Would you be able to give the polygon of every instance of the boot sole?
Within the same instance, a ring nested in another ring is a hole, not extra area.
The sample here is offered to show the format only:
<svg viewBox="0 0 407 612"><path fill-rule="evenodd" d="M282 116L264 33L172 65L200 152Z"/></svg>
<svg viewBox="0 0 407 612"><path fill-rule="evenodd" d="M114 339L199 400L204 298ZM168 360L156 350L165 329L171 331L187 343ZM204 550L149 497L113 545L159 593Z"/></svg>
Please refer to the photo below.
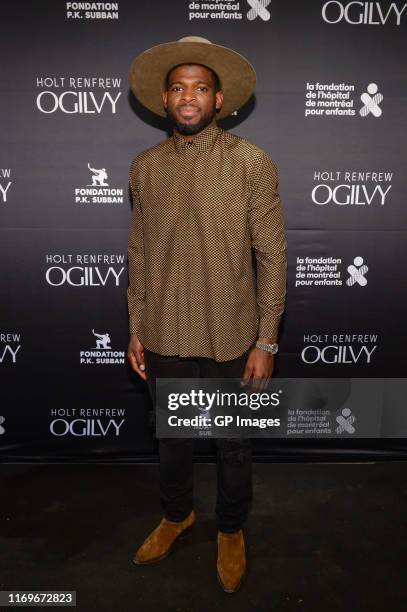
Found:
<svg viewBox="0 0 407 612"><path fill-rule="evenodd" d="M188 534L193 528L195 523L193 523L181 532L176 537L173 541L169 549L164 553L158 557L144 561L139 561L134 558L132 560L134 564L139 565L147 565L155 563L163 559L168 556L171 552L175 544L178 540L182 540L184 536Z"/></svg>

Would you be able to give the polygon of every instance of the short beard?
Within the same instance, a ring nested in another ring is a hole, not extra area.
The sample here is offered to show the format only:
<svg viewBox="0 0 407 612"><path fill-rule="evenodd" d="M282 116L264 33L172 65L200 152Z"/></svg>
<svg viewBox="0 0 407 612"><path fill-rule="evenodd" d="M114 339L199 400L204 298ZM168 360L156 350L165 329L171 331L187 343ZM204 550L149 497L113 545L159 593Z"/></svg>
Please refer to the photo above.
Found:
<svg viewBox="0 0 407 612"><path fill-rule="evenodd" d="M178 132L184 135L192 135L197 133L204 129L212 121L216 114L216 106L214 105L212 109L205 115L201 117L200 121L194 124L185 123L178 121L175 115L171 112L169 108L166 109L168 119L169 119Z"/></svg>

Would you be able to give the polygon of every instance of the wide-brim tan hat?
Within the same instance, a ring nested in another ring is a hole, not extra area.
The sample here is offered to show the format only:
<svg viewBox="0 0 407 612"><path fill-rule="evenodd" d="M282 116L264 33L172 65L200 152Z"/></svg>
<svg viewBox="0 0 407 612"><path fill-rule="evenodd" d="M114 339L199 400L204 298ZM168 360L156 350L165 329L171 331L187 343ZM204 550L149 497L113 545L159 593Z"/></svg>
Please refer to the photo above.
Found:
<svg viewBox="0 0 407 612"><path fill-rule="evenodd" d="M205 65L215 71L219 78L224 96L222 108L215 117L219 119L229 115L244 105L254 92L256 81L256 72L248 60L240 54L233 50L213 43L207 39L197 36L186 36L176 41L160 44L146 50L135 57L131 64L129 75L130 87L134 94L142 104L155 113L166 118L161 92L165 89L165 79L169 70L178 64L187 63L196 63Z"/></svg>

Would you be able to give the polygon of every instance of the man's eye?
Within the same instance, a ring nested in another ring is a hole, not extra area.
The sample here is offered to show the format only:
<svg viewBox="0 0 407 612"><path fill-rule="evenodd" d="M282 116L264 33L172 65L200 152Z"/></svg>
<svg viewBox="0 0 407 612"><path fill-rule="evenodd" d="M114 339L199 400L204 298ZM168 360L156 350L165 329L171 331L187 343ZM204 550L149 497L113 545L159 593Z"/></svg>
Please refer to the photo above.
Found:
<svg viewBox="0 0 407 612"><path fill-rule="evenodd" d="M171 89L171 91L176 91L181 89L181 86L173 86ZM208 88L205 86L199 86L198 88L199 90L208 91Z"/></svg>

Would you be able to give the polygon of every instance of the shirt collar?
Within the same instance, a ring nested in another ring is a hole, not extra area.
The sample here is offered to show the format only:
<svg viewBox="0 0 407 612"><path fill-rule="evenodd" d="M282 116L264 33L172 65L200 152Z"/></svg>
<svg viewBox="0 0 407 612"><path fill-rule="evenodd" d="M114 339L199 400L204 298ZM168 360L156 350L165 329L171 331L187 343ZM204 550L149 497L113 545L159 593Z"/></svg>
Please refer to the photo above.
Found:
<svg viewBox="0 0 407 612"><path fill-rule="evenodd" d="M196 148L201 152L208 150L212 147L216 139L222 130L217 124L215 118L208 125L191 139L187 140L176 132L174 127L172 138L173 140L175 149L178 153L183 152L188 148Z"/></svg>

